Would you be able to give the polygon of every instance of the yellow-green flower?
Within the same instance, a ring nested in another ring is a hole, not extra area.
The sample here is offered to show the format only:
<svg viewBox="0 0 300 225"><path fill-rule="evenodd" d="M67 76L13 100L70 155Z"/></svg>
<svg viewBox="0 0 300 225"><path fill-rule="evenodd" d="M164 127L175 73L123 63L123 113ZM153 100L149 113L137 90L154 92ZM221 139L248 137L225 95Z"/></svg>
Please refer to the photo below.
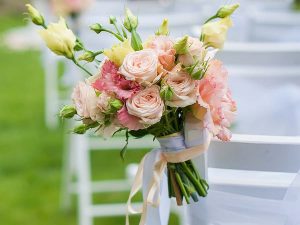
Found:
<svg viewBox="0 0 300 225"><path fill-rule="evenodd" d="M126 41L113 45L111 49L106 49L103 54L106 56L113 62L118 66L121 66L123 62L124 59L128 53L133 52L133 50L128 39L124 40Z"/></svg>
<svg viewBox="0 0 300 225"><path fill-rule="evenodd" d="M158 35L168 35L169 33L168 23L168 19L164 19L162 23L158 29L155 34Z"/></svg>
<svg viewBox="0 0 300 225"><path fill-rule="evenodd" d="M34 24L44 26L44 19L40 12L30 4L26 4L25 7L26 5L30 18L31 16L31 19Z"/></svg>
<svg viewBox="0 0 300 225"><path fill-rule="evenodd" d="M135 29L137 28L138 24L138 18L134 15L133 14L130 10L129 8L126 8L125 12L125 16L123 24L126 29L130 32Z"/></svg>
<svg viewBox="0 0 300 225"><path fill-rule="evenodd" d="M58 55L62 55L70 59L74 58L74 47L76 44L76 37L70 29L68 29L65 20L61 17L58 23L51 23L46 29L38 31L40 35L45 42L48 48L56 54Z"/></svg>
<svg viewBox="0 0 300 225"><path fill-rule="evenodd" d="M203 25L202 30L202 34L201 34L203 42L207 45L218 49L222 48L226 39L228 29L232 26L232 22L229 16L224 18L219 20L220 21L213 22L209 22Z"/></svg>
<svg viewBox="0 0 300 225"><path fill-rule="evenodd" d="M224 18L230 16L239 6L239 4L233 4L231 5L226 5L221 7L218 11L216 15L216 17L220 18Z"/></svg>

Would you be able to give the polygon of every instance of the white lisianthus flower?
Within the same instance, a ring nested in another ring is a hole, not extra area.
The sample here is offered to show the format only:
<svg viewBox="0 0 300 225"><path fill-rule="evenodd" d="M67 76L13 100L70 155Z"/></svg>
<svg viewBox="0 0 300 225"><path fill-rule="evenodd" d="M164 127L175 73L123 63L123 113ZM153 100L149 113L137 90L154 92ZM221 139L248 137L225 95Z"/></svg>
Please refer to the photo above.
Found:
<svg viewBox="0 0 300 225"><path fill-rule="evenodd" d="M228 29L232 26L232 22L230 18L231 17L227 17L215 22L209 22L203 25L202 30L202 34L203 42L207 45L214 48L221 49L223 46L226 39Z"/></svg>
<svg viewBox="0 0 300 225"><path fill-rule="evenodd" d="M76 37L73 32L69 29L67 27L65 20L61 17L58 23L51 23L46 29L38 31L40 35L45 42L48 48L56 54L58 55L62 55L70 59L74 58L74 47L76 43Z"/></svg>

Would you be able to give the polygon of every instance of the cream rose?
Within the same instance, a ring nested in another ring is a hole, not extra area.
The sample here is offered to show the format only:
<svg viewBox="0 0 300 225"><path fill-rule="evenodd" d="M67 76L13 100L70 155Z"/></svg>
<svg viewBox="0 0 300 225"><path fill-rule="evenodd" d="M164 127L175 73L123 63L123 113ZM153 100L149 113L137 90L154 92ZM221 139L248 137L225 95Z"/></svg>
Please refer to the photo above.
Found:
<svg viewBox="0 0 300 225"><path fill-rule="evenodd" d="M155 123L159 122L162 116L164 108L164 104L160 96L159 90L160 92L159 86L155 85L153 85L141 91L135 95L130 99L127 100L126 104L129 115L130 114L139 118L140 118L140 122L146 126L155 124Z"/></svg>
<svg viewBox="0 0 300 225"><path fill-rule="evenodd" d="M168 74L164 79L164 84L169 86L172 90L172 95L171 99L166 101L166 105L173 107L185 107L191 105L195 103L197 99L197 81L193 80L189 74L185 72L181 71L176 71Z"/></svg>
<svg viewBox="0 0 300 225"><path fill-rule="evenodd" d="M136 81L144 86L148 86L150 85L159 79L157 72L158 62L158 58L156 54L153 50L147 49L143 50L130 53L126 56L121 67L120 66L119 72L128 80Z"/></svg>
<svg viewBox="0 0 300 225"><path fill-rule="evenodd" d="M195 64L198 60L200 64L203 62L206 54L206 50L204 46L203 42L202 42L196 38L190 37L188 37L188 41L187 42L188 46L187 49L187 53L180 55L179 55L178 59L180 63L181 63L185 66L189 66Z"/></svg>
<svg viewBox="0 0 300 225"><path fill-rule="evenodd" d="M96 94L94 89L89 85L84 82L79 82L74 89L72 95L72 99L76 109L78 115L83 118L90 118L95 121L101 121L104 117L99 107L97 106L98 98Z"/></svg>

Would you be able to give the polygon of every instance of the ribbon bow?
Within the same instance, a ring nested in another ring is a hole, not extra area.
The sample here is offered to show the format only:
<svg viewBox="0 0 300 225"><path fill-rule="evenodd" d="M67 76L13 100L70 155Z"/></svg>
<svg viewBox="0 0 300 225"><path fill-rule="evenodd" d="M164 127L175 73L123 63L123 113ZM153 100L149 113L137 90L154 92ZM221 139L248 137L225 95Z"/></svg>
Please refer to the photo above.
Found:
<svg viewBox="0 0 300 225"><path fill-rule="evenodd" d="M143 172L144 168L145 160L149 155L151 153L147 153L143 158L139 165L131 190L127 204L126 225L129 225L129 214L136 214L141 213L141 217L139 225L145 225L146 218L147 214L147 206L150 205L154 207L158 207L160 203L160 192L161 180L164 172L166 168L168 162L173 163L177 163L184 162L188 160L192 159L200 155L205 152L208 148L211 140L211 136L209 135L203 144L198 145L178 151L173 152L165 151L161 148L159 149L160 155L157 161L155 162L153 174L149 186L150 187L146 196L147 196L144 200L142 208L137 210L133 208L131 203L133 198L138 192L142 188L143 178Z"/></svg>

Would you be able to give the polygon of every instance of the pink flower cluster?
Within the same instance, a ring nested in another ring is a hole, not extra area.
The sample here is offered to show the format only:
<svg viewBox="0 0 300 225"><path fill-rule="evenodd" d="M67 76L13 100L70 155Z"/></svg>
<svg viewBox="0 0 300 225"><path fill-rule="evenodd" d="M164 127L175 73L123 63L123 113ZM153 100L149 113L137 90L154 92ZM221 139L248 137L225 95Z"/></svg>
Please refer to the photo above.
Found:
<svg viewBox="0 0 300 225"><path fill-rule="evenodd" d="M200 80L194 80L185 68L199 62L203 62L207 53L203 43L197 39L189 37L187 52L176 57L176 52L173 40L170 37L163 35L153 37L146 45L143 50L128 53L119 68L111 59L105 59L100 69L100 74L93 77L86 83L80 82L75 89L73 95L73 99L78 115L86 119L99 122L102 132L107 125L109 131L113 132L120 128L125 128L129 130L136 130L143 129L160 122L162 116L167 107L176 108L180 107L183 108L195 105L207 109L203 118L205 126L215 135L225 141L230 139L230 133L229 128L234 118L236 107L235 103L232 99L227 83L228 75L226 70L220 61L214 60L209 61L209 66L204 78ZM169 90L167 99L161 97L164 90ZM115 111L111 109L115 107L115 100L121 102ZM107 124L107 118L110 122Z"/></svg>
<svg viewBox="0 0 300 225"><path fill-rule="evenodd" d="M199 97L198 102L201 106L205 107L208 111L205 122L205 126L209 128L217 137L224 141L228 141L231 137L231 133L229 129L235 117L236 105L235 101L232 99L230 90L228 87L228 72L223 66L222 62L216 60L212 60L209 64L208 70L205 77L199 82Z"/></svg>

